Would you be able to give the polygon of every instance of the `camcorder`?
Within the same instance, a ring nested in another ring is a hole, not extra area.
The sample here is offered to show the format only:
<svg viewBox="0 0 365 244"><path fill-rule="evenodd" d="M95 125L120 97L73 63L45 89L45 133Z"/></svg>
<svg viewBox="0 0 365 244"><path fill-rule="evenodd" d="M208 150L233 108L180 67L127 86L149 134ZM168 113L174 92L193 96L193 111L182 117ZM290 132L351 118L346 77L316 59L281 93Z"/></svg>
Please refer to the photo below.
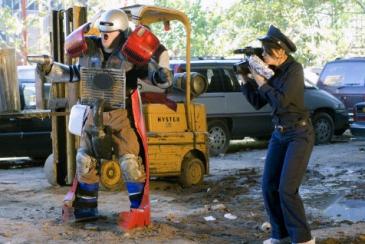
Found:
<svg viewBox="0 0 365 244"><path fill-rule="evenodd" d="M247 76L250 72L250 68L254 70L258 74L266 78L266 79L270 79L274 74L274 71L271 69L269 67L263 60L264 60L262 55L263 51L263 49L261 48L248 46L242 49L238 49L234 50L234 54L244 54L246 58L242 61L233 65L233 68L236 74Z"/></svg>
<svg viewBox="0 0 365 244"><path fill-rule="evenodd" d="M234 50L233 53L236 54L243 54L247 57L251 57L249 56L255 55L261 59L263 60L262 53L263 53L263 49L260 47L253 47L249 46L244 48ZM234 72L238 74L246 75L250 73L249 66L249 62L247 58L244 59L244 60L240 62L233 65Z"/></svg>

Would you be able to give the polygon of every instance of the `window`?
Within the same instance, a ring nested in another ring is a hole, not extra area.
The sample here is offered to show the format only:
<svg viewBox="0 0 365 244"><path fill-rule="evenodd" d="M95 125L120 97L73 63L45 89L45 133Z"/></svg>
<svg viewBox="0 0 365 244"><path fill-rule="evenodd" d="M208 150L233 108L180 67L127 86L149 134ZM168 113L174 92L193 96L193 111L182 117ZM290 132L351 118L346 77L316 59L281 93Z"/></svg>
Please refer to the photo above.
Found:
<svg viewBox="0 0 365 244"><path fill-rule="evenodd" d="M28 2L27 6L27 10L38 10L38 5L37 1L30 1L32 2Z"/></svg>
<svg viewBox="0 0 365 244"><path fill-rule="evenodd" d="M237 79L233 71L234 70L228 69L219 68L217 69L209 69L208 72L208 91L206 92L235 92L240 90L239 84Z"/></svg>
<svg viewBox="0 0 365 244"><path fill-rule="evenodd" d="M241 91L239 82L236 75L232 69L225 69L224 72L227 77L229 77L229 83L231 84L228 84L229 90L230 91L236 92L240 92Z"/></svg>
<svg viewBox="0 0 365 244"><path fill-rule="evenodd" d="M222 79L221 70L219 69L209 69L208 72L209 73L208 78L208 88L207 92L220 92L224 91L224 87Z"/></svg>
<svg viewBox="0 0 365 244"><path fill-rule="evenodd" d="M365 71L365 62L359 62L353 61L355 62L336 62L327 64L320 78L320 82L328 86L364 86L365 76L364 69Z"/></svg>
<svg viewBox="0 0 365 244"><path fill-rule="evenodd" d="M35 85L34 81L32 82L22 82L21 85L21 89L23 90L24 98L24 109L35 109L36 107L36 98Z"/></svg>

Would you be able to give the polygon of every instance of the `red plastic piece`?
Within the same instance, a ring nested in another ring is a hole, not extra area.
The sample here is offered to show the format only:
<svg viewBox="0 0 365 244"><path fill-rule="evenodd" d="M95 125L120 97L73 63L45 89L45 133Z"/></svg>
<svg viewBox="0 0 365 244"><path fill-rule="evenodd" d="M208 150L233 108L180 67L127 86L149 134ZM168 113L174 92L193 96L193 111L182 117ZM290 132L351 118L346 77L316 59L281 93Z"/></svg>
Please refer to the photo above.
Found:
<svg viewBox="0 0 365 244"><path fill-rule="evenodd" d="M72 58L78 57L86 52L88 48L85 38L84 34L89 31L90 27L90 23L88 22L79 27L66 37L64 46L67 55Z"/></svg>
<svg viewBox="0 0 365 244"><path fill-rule="evenodd" d="M63 205L62 210L62 222L65 223L69 223L74 221L75 219L74 213L74 209L73 207L69 207L65 205Z"/></svg>
<svg viewBox="0 0 365 244"><path fill-rule="evenodd" d="M66 205L65 203L62 208L62 220L65 224L66 223L73 221L75 219L74 212L74 208ZM75 176L72 186L64 198L64 202L73 202L75 198L76 191L78 183L78 181L76 177Z"/></svg>
<svg viewBox="0 0 365 244"><path fill-rule="evenodd" d="M139 209L131 209L128 213L128 211L121 212L119 215L119 225L124 231L131 230L131 229L145 227L149 225L151 220L150 219L150 209L143 209L137 208Z"/></svg>
<svg viewBox="0 0 365 244"><path fill-rule="evenodd" d="M145 126L144 119L142 111L141 102L138 89L135 89L131 96L133 117L134 118L135 126L140 137L142 142L144 151L143 154L145 166L146 174L146 180L142 200L139 208L135 209L130 209L130 211L121 212L119 216L119 226L124 230L130 230L134 228L148 226L151 222L150 209L149 186L149 164L147 146L147 136Z"/></svg>
<svg viewBox="0 0 365 244"><path fill-rule="evenodd" d="M132 32L125 43L122 48L122 52L125 57L132 63L137 65L141 65L146 64L150 60L154 53L157 49L159 47L160 43L157 37L147 28L141 25Z"/></svg>

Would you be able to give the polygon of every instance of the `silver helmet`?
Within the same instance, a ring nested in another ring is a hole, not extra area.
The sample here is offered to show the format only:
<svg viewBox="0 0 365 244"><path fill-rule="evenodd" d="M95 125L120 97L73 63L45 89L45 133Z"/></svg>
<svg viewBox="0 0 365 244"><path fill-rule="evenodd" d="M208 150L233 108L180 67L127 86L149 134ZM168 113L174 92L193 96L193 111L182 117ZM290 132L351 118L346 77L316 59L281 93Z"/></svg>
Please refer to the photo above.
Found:
<svg viewBox="0 0 365 244"><path fill-rule="evenodd" d="M99 22L99 31L102 32L110 32L119 30L122 32L128 30L128 24L129 24L127 15L123 10L117 9L113 9L111 10L105 11L101 16Z"/></svg>

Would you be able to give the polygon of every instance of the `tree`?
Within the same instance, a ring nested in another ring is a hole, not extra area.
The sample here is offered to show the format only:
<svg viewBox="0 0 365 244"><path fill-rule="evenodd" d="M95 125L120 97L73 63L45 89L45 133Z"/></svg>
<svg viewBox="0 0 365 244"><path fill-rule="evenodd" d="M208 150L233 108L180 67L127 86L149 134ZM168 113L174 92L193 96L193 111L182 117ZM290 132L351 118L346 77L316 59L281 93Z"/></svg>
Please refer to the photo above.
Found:
<svg viewBox="0 0 365 244"><path fill-rule="evenodd" d="M22 27L20 20L14 16L13 16L11 11L9 8L3 7L4 8L0 8L0 18L2 21L2 25L0 25L0 46L3 47L12 47L18 49L20 48L21 44L21 40L18 38L21 33L22 30L21 25Z"/></svg>
<svg viewBox="0 0 365 244"><path fill-rule="evenodd" d="M214 54L216 46L214 44L219 30L215 27L222 21L220 12L206 11L202 8L202 2L199 0L194 1L178 0L173 1L159 0L155 0L155 5L173 8L180 10L186 13L190 20L192 29L191 38L191 56L205 56ZM163 43L173 52L175 56L181 56L185 55L185 49L184 45L185 41L185 32L182 25L172 25L171 31L167 34L162 31L162 26L157 24L157 27L152 27L153 31L158 35Z"/></svg>
<svg viewBox="0 0 365 244"><path fill-rule="evenodd" d="M360 26L354 27L354 20L359 17L364 18L364 1L327 0L325 1L307 0L301 1L297 0L289 1L279 0L277 1L265 0L252 1L242 0L236 3L227 11L226 15L231 17L223 23L223 29L229 29L228 35L224 37L219 42L224 43L232 39L232 48L252 44L257 37L265 34L270 24L276 25L296 43L298 50L295 54L299 61L306 65L322 65L327 61L335 58L348 55L356 52L353 48L355 42L363 42L364 38L358 40L360 35L354 36L360 29L365 29L365 26ZM364 51L364 43L362 51Z"/></svg>
<svg viewBox="0 0 365 244"><path fill-rule="evenodd" d="M255 1L245 0L237 0L230 8L223 8L224 2L216 1L214 7L206 1L198 0L177 0L173 1L161 0L154 0L155 5L174 8L183 11L189 17L192 29L191 42L191 56L231 56L234 49L250 45L260 45L256 38L265 34L270 24L276 25L296 43L298 50L295 54L296 58L305 65L321 65L329 60L352 53L359 55L364 55L365 45L365 26L359 25L356 21L363 18L365 23L365 0L326 0L322 1L310 0L293 0L289 1L279 0L259 0ZM49 14L50 8L65 9L71 7L75 4L87 4L89 18L102 9L113 7L121 7L127 4L133 4L138 2L137 0L125 1L110 0L106 1L90 0L54 0L51 7L46 1L38 0L40 8L40 17ZM0 28L0 46L9 45L19 50L21 46L21 21L14 16L9 9L3 8L0 11L0 18L5 22ZM171 23L171 32L165 33L161 24L151 26L153 31L167 47L175 57L185 56L185 30L181 24ZM41 33L42 37L39 38L39 45L30 46L29 53L40 53L49 52L49 38L48 33ZM39 16L28 16L24 23L27 27L39 25L40 21Z"/></svg>

